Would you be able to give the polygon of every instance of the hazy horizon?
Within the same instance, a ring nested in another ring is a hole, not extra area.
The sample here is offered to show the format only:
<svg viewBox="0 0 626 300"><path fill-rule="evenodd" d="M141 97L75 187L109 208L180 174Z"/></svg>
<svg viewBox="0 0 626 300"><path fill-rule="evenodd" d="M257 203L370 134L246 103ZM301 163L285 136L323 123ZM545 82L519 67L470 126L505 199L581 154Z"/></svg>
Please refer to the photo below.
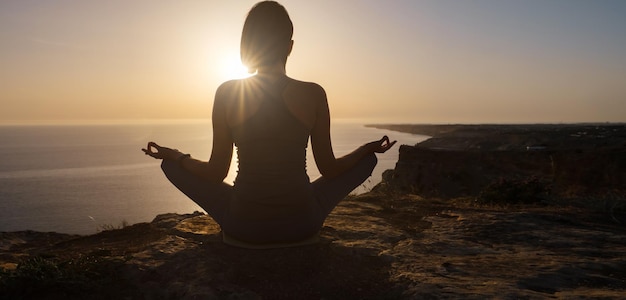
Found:
<svg viewBox="0 0 626 300"><path fill-rule="evenodd" d="M205 123L210 131L211 118L206 118L184 119L106 119L84 120L40 120L0 121L0 126L91 126L142 125L175 125L194 124ZM408 120L380 119L337 118L332 118L331 124L386 125L539 125L543 124L550 125L574 125L581 124L616 125L626 125L626 122L612 122L608 121L600 122L589 121L573 122L427 122L420 122Z"/></svg>
<svg viewBox="0 0 626 300"><path fill-rule="evenodd" d="M433 124L621 123L626 122L626 50L626 1L614 0L497 1L493 0L459 1L306 1L278 1L286 7L294 23L294 50L287 63L288 76L319 83L327 90L333 120L368 120L363 122ZM214 91L220 83L241 75L238 58L240 33L246 13L258 1L187 1L183 2L64 0L7 0L0 3L0 124L96 123L210 118Z"/></svg>

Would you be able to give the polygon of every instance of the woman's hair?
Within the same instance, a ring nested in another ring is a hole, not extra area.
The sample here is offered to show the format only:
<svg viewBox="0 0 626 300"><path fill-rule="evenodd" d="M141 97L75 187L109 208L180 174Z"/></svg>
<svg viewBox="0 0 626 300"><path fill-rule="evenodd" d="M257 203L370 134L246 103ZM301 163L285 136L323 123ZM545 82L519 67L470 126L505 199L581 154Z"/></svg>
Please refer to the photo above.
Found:
<svg viewBox="0 0 626 300"><path fill-rule="evenodd" d="M289 16L285 8L275 1L264 1L256 4L249 12L245 21L242 33L240 49L241 62L247 67L249 72L253 73L257 71L259 67L271 65L281 61L285 63L290 50L289 45L291 41L293 33L293 25Z"/></svg>

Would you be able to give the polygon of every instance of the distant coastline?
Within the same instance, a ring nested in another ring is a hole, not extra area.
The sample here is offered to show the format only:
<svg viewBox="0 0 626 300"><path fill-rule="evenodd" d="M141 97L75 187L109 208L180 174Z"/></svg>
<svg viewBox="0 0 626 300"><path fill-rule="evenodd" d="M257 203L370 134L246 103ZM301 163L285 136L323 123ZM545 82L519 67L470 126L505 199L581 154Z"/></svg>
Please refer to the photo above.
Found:
<svg viewBox="0 0 626 300"><path fill-rule="evenodd" d="M509 124L505 123L500 124L496 123L474 124L410 124L389 124L383 123L367 124L364 126L373 128L390 130L407 133L433 136L434 137L443 134L471 128L475 129L514 128L570 128L592 126L626 126L626 122L581 122L579 123L513 123Z"/></svg>
<svg viewBox="0 0 626 300"><path fill-rule="evenodd" d="M444 124L440 125L432 124L368 124L366 127L430 136L431 138L419 144L421 147L454 149L459 150L502 150L525 149L589 149L626 147L626 123L572 123L570 124Z"/></svg>

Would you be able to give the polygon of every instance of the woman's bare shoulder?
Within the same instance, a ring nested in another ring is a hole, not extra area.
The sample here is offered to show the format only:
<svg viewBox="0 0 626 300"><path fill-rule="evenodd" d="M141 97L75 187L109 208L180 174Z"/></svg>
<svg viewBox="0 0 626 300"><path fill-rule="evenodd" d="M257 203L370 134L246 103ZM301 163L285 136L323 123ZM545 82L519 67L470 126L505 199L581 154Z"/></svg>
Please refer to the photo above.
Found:
<svg viewBox="0 0 626 300"><path fill-rule="evenodd" d="M217 89L215 97L216 101L233 102L237 102L233 100L241 100L251 95L258 93L258 89L253 88L254 84L252 84L245 79L234 79L222 83Z"/></svg>
<svg viewBox="0 0 626 300"><path fill-rule="evenodd" d="M323 90L322 86L314 82L304 81L292 78L290 78L291 82L291 84L299 88L304 88L312 90Z"/></svg>
<svg viewBox="0 0 626 300"><path fill-rule="evenodd" d="M291 79L291 81L287 88L289 92L294 93L307 98L326 99L326 95L325 91L322 86L316 83L312 82L303 81L295 79Z"/></svg>
<svg viewBox="0 0 626 300"><path fill-rule="evenodd" d="M232 80L229 80L224 82L218 86L217 91L218 94L230 94L234 91L240 90L239 88L243 83L243 79L236 79Z"/></svg>

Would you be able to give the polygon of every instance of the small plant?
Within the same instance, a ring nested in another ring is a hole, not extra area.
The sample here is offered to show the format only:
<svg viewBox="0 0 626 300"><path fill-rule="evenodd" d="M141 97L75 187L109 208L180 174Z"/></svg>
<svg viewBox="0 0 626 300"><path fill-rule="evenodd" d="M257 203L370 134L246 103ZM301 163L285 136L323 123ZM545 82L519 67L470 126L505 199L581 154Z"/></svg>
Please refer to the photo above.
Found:
<svg viewBox="0 0 626 300"><path fill-rule="evenodd" d="M530 177L523 179L518 179L501 177L484 188L475 201L480 204L498 204L502 205L515 204L533 204L540 203L546 200L550 192L550 185L544 182L535 177Z"/></svg>

